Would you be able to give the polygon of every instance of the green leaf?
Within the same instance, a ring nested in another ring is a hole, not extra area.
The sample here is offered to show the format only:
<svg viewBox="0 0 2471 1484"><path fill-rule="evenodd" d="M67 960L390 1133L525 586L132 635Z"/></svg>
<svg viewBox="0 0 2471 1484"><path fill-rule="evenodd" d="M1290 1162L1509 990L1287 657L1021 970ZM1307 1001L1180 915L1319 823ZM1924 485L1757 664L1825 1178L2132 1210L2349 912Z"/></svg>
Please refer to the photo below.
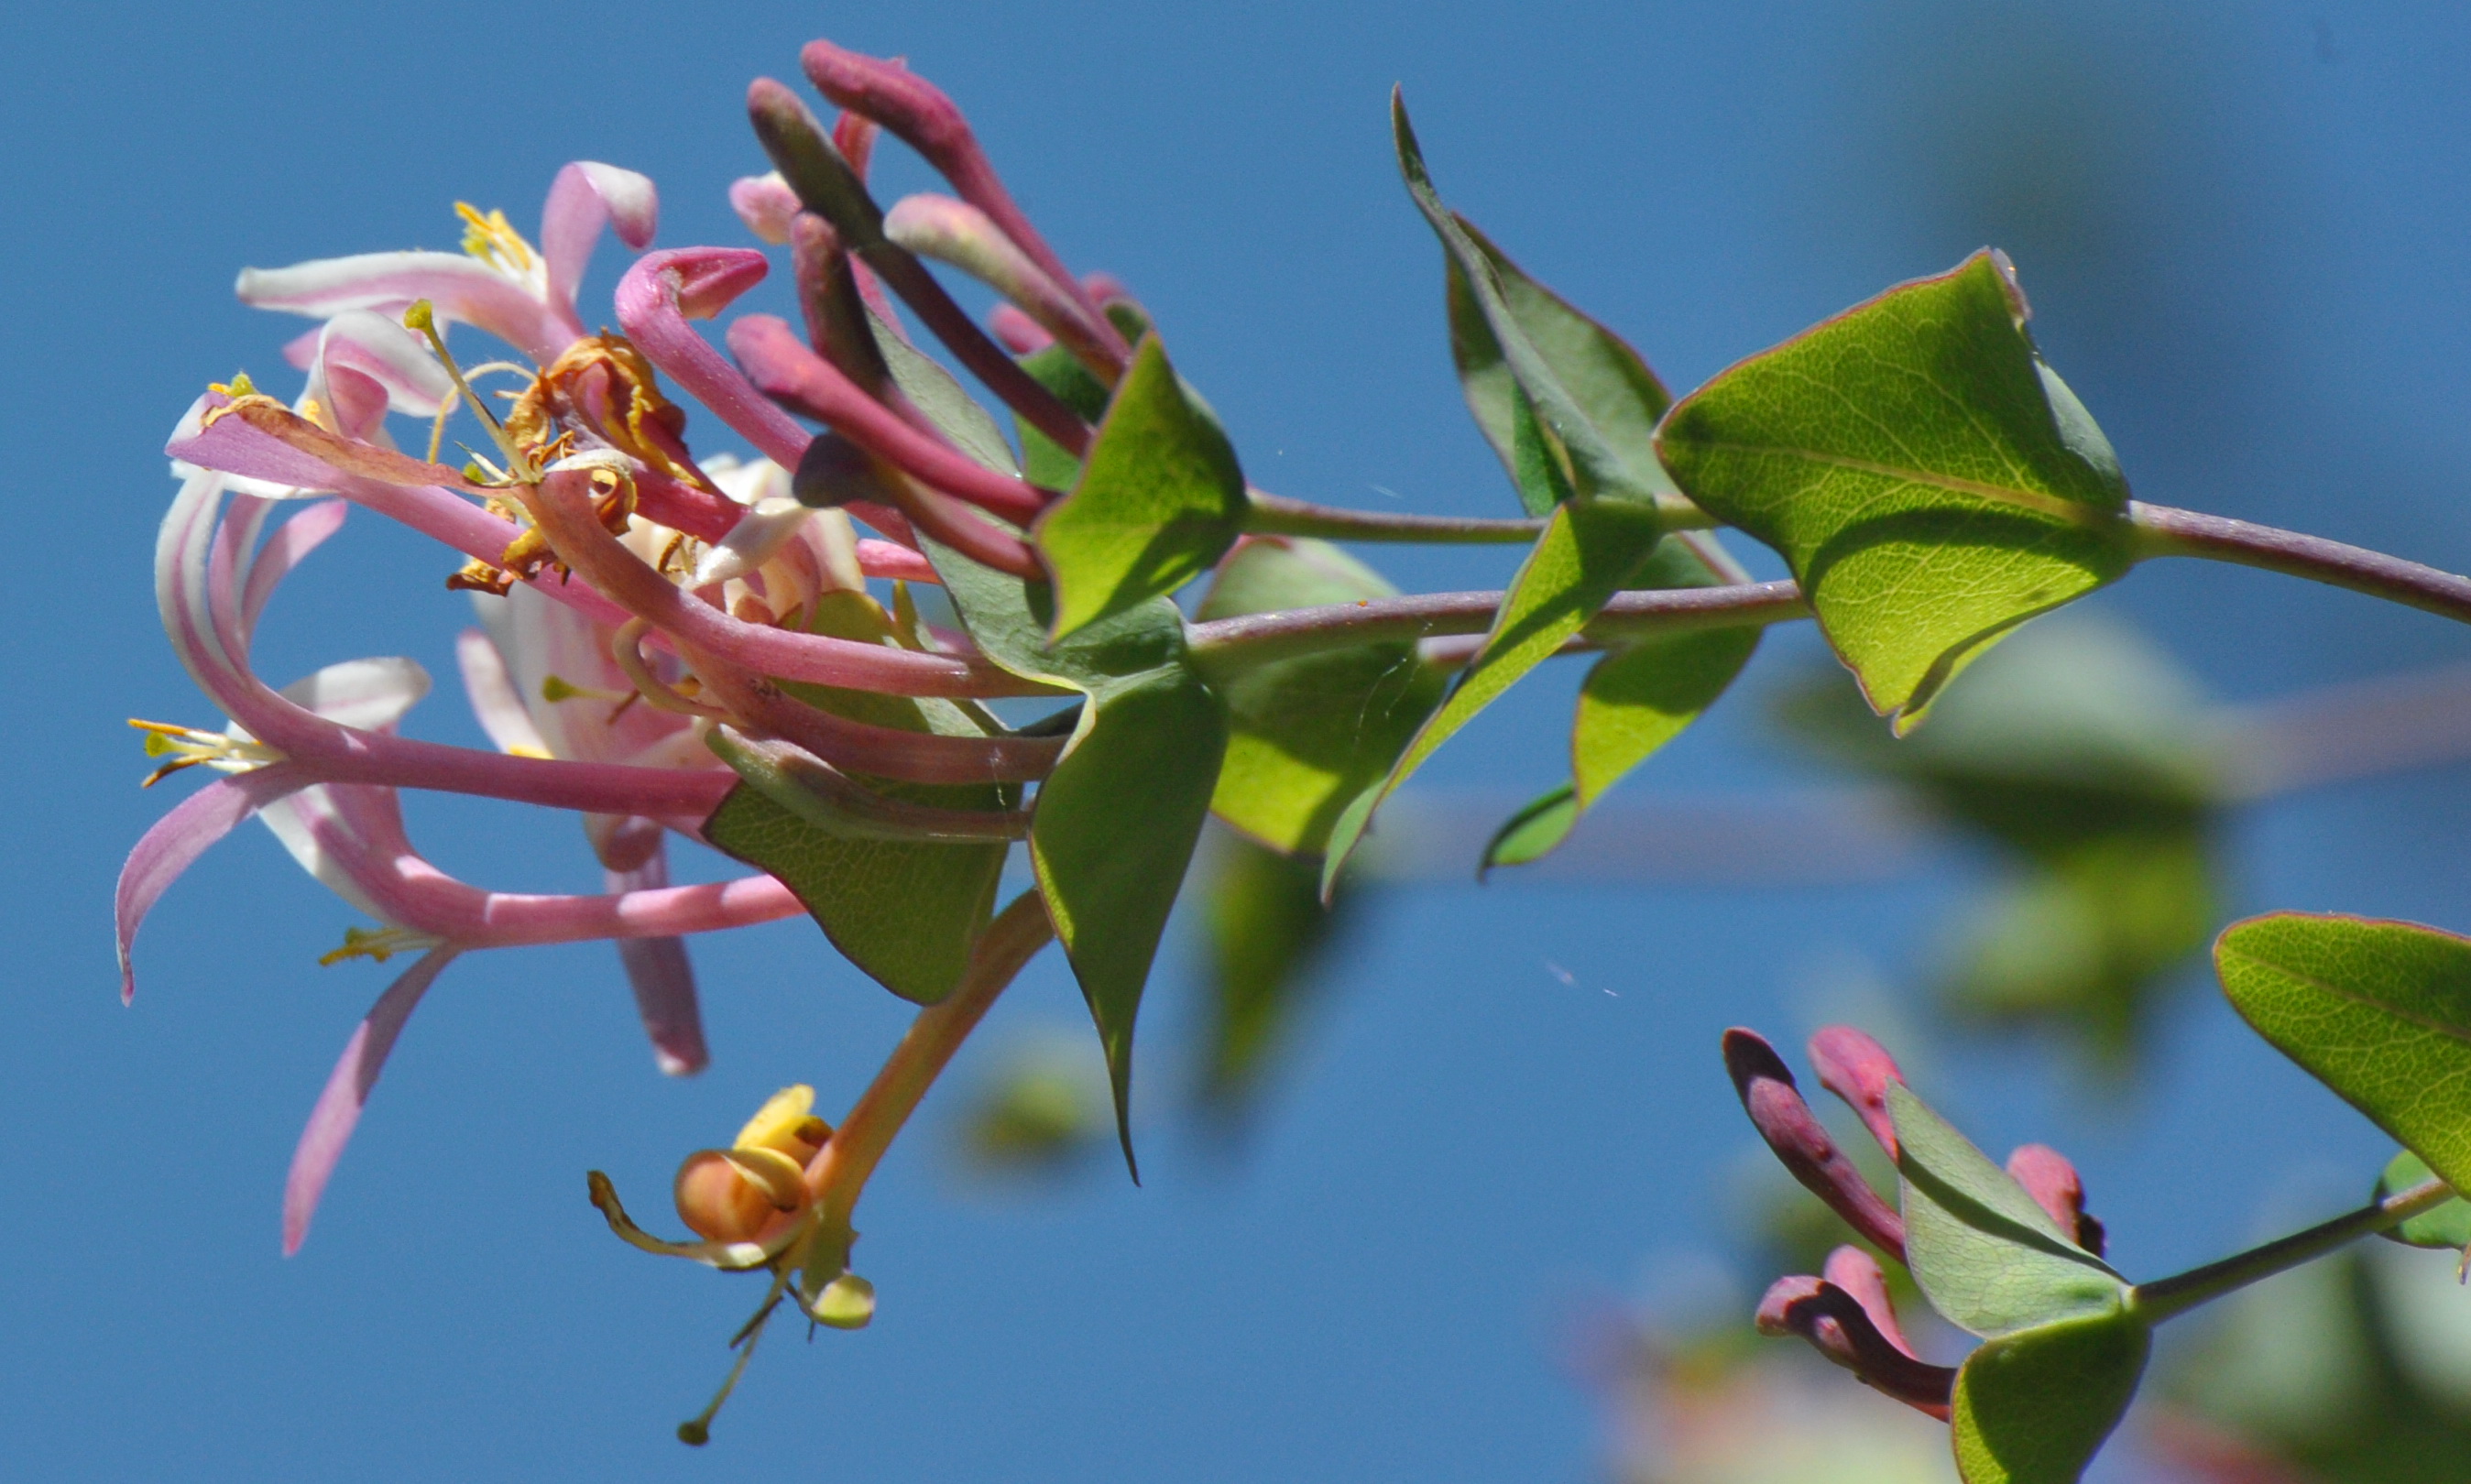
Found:
<svg viewBox="0 0 2471 1484"><path fill-rule="evenodd" d="M1109 389L1060 344L1052 344L1019 360L1024 370L1083 418L1094 424L1104 415L1110 398ZM1079 459L1047 438L1030 423L1017 418L1015 422L1024 453L1024 476L1031 483L1051 489L1070 490L1079 476ZM1119 299L1109 303L1106 313L1128 343L1138 342L1149 329L1148 318L1137 307Z"/></svg>
<svg viewBox="0 0 2471 1484"><path fill-rule="evenodd" d="M1014 673L1080 690L1087 696L1067 751L1037 795L1029 850L1040 888L1107 1053L1121 1140L1130 1166L1129 1105L1134 1025L1150 967L1206 815L1229 735L1226 705L1185 663L1183 617L1170 601L1154 597L1084 627L1058 644L1047 642L1053 600L1047 586L991 571L930 540L924 544L972 638L992 661Z"/></svg>
<svg viewBox="0 0 2471 1484"><path fill-rule="evenodd" d="M1510 465L1529 512L1541 515L1550 506L1542 486L1521 473L1516 423L1522 406L1538 421L1557 459L1567 460L1568 492L1652 504L1658 491L1671 486L1653 461L1634 465L1589 413L1603 408L1615 422L1632 422L1640 397L1661 395L1652 376L1627 386L1613 365L1621 358L1602 342L1612 339L1529 281L1444 205L1433 186L1400 92L1393 89L1393 132L1400 170L1411 198L1441 242L1453 278L1453 297L1463 292L1472 313L1453 308L1453 342L1463 368L1473 364L1477 380L1469 389L1471 408ZM1509 446L1495 436L1503 408L1501 370L1509 383ZM1589 395L1584 402L1564 380L1565 369L1577 377ZM1558 352L1551 360L1540 346L1534 331L1541 331ZM1489 337L1467 340L1460 327L1480 325Z"/></svg>
<svg viewBox="0 0 2471 1484"><path fill-rule="evenodd" d="M868 318L877 343L897 388L966 454L990 468L1005 474L1019 473L1019 467L997 421L942 365L915 348L902 334L870 312Z"/></svg>
<svg viewBox="0 0 2471 1484"><path fill-rule="evenodd" d="M1894 717L1899 732L1916 724L1942 685L2008 628L2120 577L2131 562L2126 484L2109 445L2074 395L2039 359L2024 325L2028 311L2003 256L1983 252L1945 274L1902 286L1727 370L1669 412L1658 439L1665 463L1683 491L1708 512L1777 549L1789 562L1837 655L1855 672L1874 712Z"/></svg>
<svg viewBox="0 0 2471 1484"><path fill-rule="evenodd" d="M2391 1240L2419 1247L2462 1251L2471 1249L2471 1203L2458 1196L2380 1235ZM2398 1153L2382 1172L2371 1198L2380 1201L2433 1179L2433 1172L2419 1157L2407 1150Z"/></svg>
<svg viewBox="0 0 2471 1484"><path fill-rule="evenodd" d="M1561 843L1582 815L1615 782L1676 737L1723 694L1749 660L1761 635L1754 627L1661 635L1616 650L1597 662L1582 685L1571 738L1573 779L1528 805L1498 832L1487 849L1484 868L1531 862Z"/></svg>
<svg viewBox="0 0 2471 1484"><path fill-rule="evenodd" d="M2148 1326L2128 1313L2109 1313L2066 1320L1990 1340L1975 1350L1959 1371L1951 1412L1952 1437L1960 1472L1966 1484L2075 1484L2133 1400L2152 1346Z"/></svg>
<svg viewBox="0 0 2471 1484"><path fill-rule="evenodd" d="M2459 1190L2471 1183L2471 940L2418 925L2346 916L2277 913L2234 924L2216 942L2216 963L2225 993L2236 1009L2261 1035L2378 1124Z"/></svg>
<svg viewBox="0 0 2471 1484"><path fill-rule="evenodd" d="M1019 361L1024 370L1086 420L1095 423L1103 417L1109 399L1108 388L1059 344L1051 344ZM1024 477L1033 483L1051 489L1070 489L1079 477L1080 460L1027 422L1016 417L1015 425L1024 452Z"/></svg>
<svg viewBox="0 0 2471 1484"><path fill-rule="evenodd" d="M1379 782L1447 687L1447 671L1420 661L1413 643L1387 643L1298 657L1247 670L1222 685L1233 729L1212 807L1231 826L1276 851L1319 856L1343 810ZM1249 614L1396 596L1390 583L1335 546L1309 538L1249 537L1223 562L1196 616L1207 621Z"/></svg>
<svg viewBox="0 0 2471 1484"><path fill-rule="evenodd" d="M1513 813L1489 840L1479 866L1479 879L1495 867L1528 864L1561 846L1575 827L1582 813L1574 782L1565 782L1542 793Z"/></svg>
<svg viewBox="0 0 2471 1484"><path fill-rule="evenodd" d="M1891 1084L1888 1101L1900 1146L1901 1206L1907 1229L1907 1262L1935 1309L1960 1328L1988 1338L2066 1319L2119 1309L2129 1287L2116 1272L2075 1243L2018 1183L1900 1084Z"/></svg>
<svg viewBox="0 0 2471 1484"><path fill-rule="evenodd" d="M1057 639L1141 601L1170 594L1214 563L1239 534L1247 507L1244 479L1232 447L1212 413L1178 378L1155 334L1143 338L1098 428L1071 494L1044 512L1035 526L1035 541L1053 574L1056 597L1053 635Z"/></svg>
<svg viewBox="0 0 2471 1484"><path fill-rule="evenodd" d="M1007 848L1001 844L935 844L856 838L821 827L755 785L741 783L705 822L705 836L723 853L778 876L813 916L837 950L891 992L919 1003L933 1003L954 989L991 912ZM975 706L783 682L785 690L823 709L876 724L954 736L992 735L998 726ZM881 609L864 594L841 593L818 597L810 627L841 638L888 643L893 629ZM874 789L894 799L953 809L998 810L1016 806L1019 790L1010 785L931 786L871 779Z"/></svg>
<svg viewBox="0 0 2471 1484"><path fill-rule="evenodd" d="M1317 864L1231 835L1222 837L1209 854L1212 867L1204 894L1208 945L1205 961L1210 1005L1199 1046L1197 1101L1201 1112L1222 1126L1236 1124L1257 1095L1272 1062L1283 1048L1315 976L1353 909L1353 894L1325 907Z"/></svg>
<svg viewBox="0 0 2471 1484"><path fill-rule="evenodd" d="M1641 487L1667 492L1674 489L1655 452L1654 428L1672 401L1665 388L1630 345L1528 275L1465 217L1451 212L1451 219L1489 282L1495 302L1605 443ZM1516 478L1516 401L1521 394L1515 371L1451 237L1445 236L1447 290L1452 349L1467 402L1483 434ZM1519 493L1532 517L1549 513L1535 498L1537 492L1522 483Z"/></svg>
<svg viewBox="0 0 2471 1484"><path fill-rule="evenodd" d="M2171 833L2119 834L2024 870L1966 910L1952 932L1954 954L1941 988L1946 1001L1963 1012L1996 1021L2070 1024L2116 1069L2134 1051L2156 991L2202 948L2216 921L2218 900L2213 845L2205 833L2192 829Z"/></svg>
<svg viewBox="0 0 2471 1484"><path fill-rule="evenodd" d="M1471 718L1574 636L1636 570L1659 537L1659 520L1652 507L1611 500L1570 499L1554 506L1545 530L1514 577L1485 643L1440 708L1424 721L1381 784L1355 798L1333 828L1324 871L1325 894L1331 889L1347 858L1361 839L1378 804Z"/></svg>

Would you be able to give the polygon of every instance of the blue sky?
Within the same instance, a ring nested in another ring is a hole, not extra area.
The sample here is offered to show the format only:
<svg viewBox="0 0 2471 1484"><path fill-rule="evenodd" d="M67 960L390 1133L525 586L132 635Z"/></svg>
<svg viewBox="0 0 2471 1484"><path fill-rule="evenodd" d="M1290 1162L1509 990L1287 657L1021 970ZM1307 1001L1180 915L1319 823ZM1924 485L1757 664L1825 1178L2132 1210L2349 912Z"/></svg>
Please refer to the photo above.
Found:
<svg viewBox="0 0 2471 1484"><path fill-rule="evenodd" d="M864 1335L775 1336L703 1454L670 1440L719 1375L748 1287L621 1248L583 1203L581 1170L606 1167L650 1210L675 1164L791 1079L845 1102L906 1019L800 922L697 945L716 1065L682 1084L652 1072L606 945L486 955L456 965L407 1034L301 1257L277 1256L277 1193L298 1123L385 970L314 964L354 918L253 830L232 837L169 897L143 939L135 1007L113 996L106 903L121 855L160 808L124 717L211 721L157 631L147 591L167 431L204 381L274 368L295 323L242 310L228 290L240 266L453 241L458 199L529 221L564 160L599 157L659 180L664 246L745 240L721 193L760 163L739 99L813 35L909 59L963 103L1018 194L1069 261L1129 280L1267 488L1330 503L1509 514L1512 496L1461 408L1443 343L1437 253L1395 181L1382 104L1402 82L1442 189L1534 272L1631 338L1678 389L1866 294L1994 242L2015 254L2044 348L2112 435L2139 497L2309 529L2465 568L2471 139L2458 104L2471 23L2446 6L1426 5L728 7L426 5L15 8L0 27L7 198L21 225L0 402L12 530L5 697L17 782L1 862L14 958L1 1054L0 1453L23 1478L665 1478L796 1466L838 1479L1588 1478L1603 1440L1563 1355L1573 1315L1654 1291L1728 1240L1748 1135L1716 1068L1716 1030L1745 1021L1797 1036L1849 996L1906 1028L1943 1103L1992 1146L2043 1138L2076 1153L2131 1275L2198 1261L2247 1235L2268 1203L2363 1186L2386 1145L2189 983L2163 1021L2149 1085L2121 1098L2047 1048L1942 1033L1911 987L1981 862L1955 853L1906 878L1856 887L1425 884L1381 897L1242 1157L1220 1158L1182 1129L1172 1098L1191 997L1189 932L1173 938L1143 1025L1145 1190L1102 1167L1045 1192L990 1192L953 1175L944 1097L889 1162L859 1214L881 1318ZM2223 697L2471 658L2471 640L2431 620L2247 573L2174 564L2144 571L2094 605L2144 628ZM2467 928L2460 774L2436 771L2348 786L2242 814L2232 839L2237 906L2362 909ZM435 547L359 516L270 613L260 662L277 680L359 654L410 653L445 678L464 613ZM1819 650L1779 634L1735 700L1626 787L1658 798L1817 782L1761 730L1756 694ZM596 875L569 822L424 799L413 830L448 867L506 885L583 890ZM1568 684L1543 683L1485 718L1426 770L1434 786L1516 795L1554 781ZM966 1086L1008 1042L1076 1023L1079 1000L1051 956L1033 967L953 1073ZM1466 552L1386 561L1403 584L1491 585L1510 558ZM420 736L480 741L450 683L412 716ZM606 243L585 300L603 305L618 255Z"/></svg>

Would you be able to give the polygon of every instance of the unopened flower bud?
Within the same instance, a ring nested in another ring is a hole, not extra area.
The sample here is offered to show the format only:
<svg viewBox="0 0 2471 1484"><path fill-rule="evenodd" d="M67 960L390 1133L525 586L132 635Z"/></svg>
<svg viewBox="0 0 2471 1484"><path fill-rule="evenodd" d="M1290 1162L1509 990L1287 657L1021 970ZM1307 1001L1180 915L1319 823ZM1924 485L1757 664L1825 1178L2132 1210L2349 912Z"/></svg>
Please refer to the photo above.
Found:
<svg viewBox="0 0 2471 1484"><path fill-rule="evenodd" d="M831 1137L830 1125L812 1115L813 1090L798 1084L777 1094L744 1125L731 1148L701 1150L687 1157L676 1177L672 1191L681 1219L689 1228L709 1240L752 1241L783 1212L793 1210L805 1199L803 1167Z"/></svg>
<svg viewBox="0 0 2471 1484"><path fill-rule="evenodd" d="M2085 1212L2083 1181L2073 1163L2051 1146L2036 1143L2021 1146L2011 1154L2005 1168L2073 1241L2097 1258L2103 1255L2106 1236L2103 1224Z"/></svg>
<svg viewBox="0 0 2471 1484"><path fill-rule="evenodd" d="M1725 1060L1746 1112L1784 1166L1862 1237L1903 1260L1904 1226L1900 1215L1876 1193L1837 1145L1800 1095L1790 1072L1767 1041L1745 1028L1728 1029L1723 1040Z"/></svg>
<svg viewBox="0 0 2471 1484"><path fill-rule="evenodd" d="M1904 1082L1904 1076L1892 1056L1871 1036L1848 1026L1830 1026L1822 1028L1808 1043L1807 1051L1823 1085L1851 1106L1892 1160L1899 1157L1899 1147L1887 1101L1887 1087Z"/></svg>

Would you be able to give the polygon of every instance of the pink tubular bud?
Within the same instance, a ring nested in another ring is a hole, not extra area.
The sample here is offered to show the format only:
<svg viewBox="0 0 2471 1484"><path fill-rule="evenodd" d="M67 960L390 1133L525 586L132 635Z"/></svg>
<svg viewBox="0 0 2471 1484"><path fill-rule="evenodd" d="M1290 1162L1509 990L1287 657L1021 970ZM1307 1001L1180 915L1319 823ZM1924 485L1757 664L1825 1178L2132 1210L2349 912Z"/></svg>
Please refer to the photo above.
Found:
<svg viewBox="0 0 2471 1484"><path fill-rule="evenodd" d="M2067 1158L2052 1147L2035 1142L2015 1149L2007 1160L2006 1170L2077 1244L2098 1258L2103 1255L2106 1234L2102 1223L2085 1213L2083 1186L2078 1171Z"/></svg>
<svg viewBox="0 0 2471 1484"><path fill-rule="evenodd" d="M1023 312L1009 304L998 304L989 316L990 329L1000 342L1015 354L1024 356L1033 354L1053 342L1053 337Z"/></svg>
<svg viewBox="0 0 2471 1484"><path fill-rule="evenodd" d="M1916 1354L1897 1321L1883 1271L1873 1257L1861 1248L1845 1244L1831 1251L1822 1271L1824 1280L1848 1293L1859 1303L1883 1336L1898 1350L1909 1355Z"/></svg>
<svg viewBox="0 0 2471 1484"><path fill-rule="evenodd" d="M923 192L898 200L883 220L886 238L918 254L953 266L996 291L1068 347L1071 354L1104 383L1113 384L1125 368L1120 338L1096 313L1085 310L1073 294L1044 272L982 211L963 200Z"/></svg>
<svg viewBox="0 0 2471 1484"><path fill-rule="evenodd" d="M832 135L834 143L862 184L869 171L873 147L881 130L873 120L845 111L835 121Z"/></svg>
<svg viewBox="0 0 2471 1484"><path fill-rule="evenodd" d="M801 51L802 66L816 88L839 106L876 121L911 146L950 181L960 198L981 211L1045 272L1082 299L1082 305L1098 323L1113 354L1128 360L1130 352L1058 257L1029 223L997 175L962 113L947 94L897 62L872 58L817 39Z"/></svg>
<svg viewBox="0 0 2471 1484"><path fill-rule="evenodd" d="M742 177L732 183L727 194L733 209L751 233L767 244L779 245L788 242L790 222L801 208L797 198L777 171L765 176Z"/></svg>
<svg viewBox="0 0 2471 1484"><path fill-rule="evenodd" d="M1813 1036L1806 1048L1823 1085L1852 1107L1892 1160L1899 1157L1899 1148L1887 1102L1887 1087L1905 1080L1894 1058L1873 1038L1850 1026L1827 1026Z"/></svg>
<svg viewBox="0 0 2471 1484"><path fill-rule="evenodd" d="M930 485L1017 523L1027 524L1047 506L1047 493L1016 477L998 473L905 421L816 354L779 318L767 316L747 316L733 322L727 336L728 345L754 385L774 401L828 425L868 452Z"/></svg>
<svg viewBox="0 0 2471 1484"><path fill-rule="evenodd" d="M1800 1334L1831 1362L1847 1369L1875 1390L1942 1421L1946 1420L1956 1374L1953 1369L1923 1363L1888 1339L1875 1325L1869 1311L1854 1296L1831 1282L1803 1275L1778 1280L1763 1297L1754 1319L1759 1331L1768 1335Z"/></svg>
<svg viewBox="0 0 2471 1484"><path fill-rule="evenodd" d="M1786 1168L1861 1236L1903 1261L1905 1229L1900 1215L1876 1193L1838 1147L1799 1093L1789 1071L1767 1041L1748 1029L1734 1028L1724 1033L1723 1046L1726 1063L1744 1107L1760 1134Z"/></svg>
<svg viewBox="0 0 2471 1484"><path fill-rule="evenodd" d="M857 275L857 267L831 224L812 212L799 212L788 229L800 303L810 341L815 350L869 393L882 397L892 380L874 335Z"/></svg>

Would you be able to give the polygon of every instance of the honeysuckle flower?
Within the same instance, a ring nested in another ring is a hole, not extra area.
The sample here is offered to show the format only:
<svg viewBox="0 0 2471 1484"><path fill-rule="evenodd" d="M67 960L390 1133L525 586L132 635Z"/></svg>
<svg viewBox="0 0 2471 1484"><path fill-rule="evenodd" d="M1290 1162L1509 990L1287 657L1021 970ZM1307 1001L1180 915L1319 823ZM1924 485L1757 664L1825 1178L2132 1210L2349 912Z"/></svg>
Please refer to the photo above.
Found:
<svg viewBox="0 0 2471 1484"><path fill-rule="evenodd" d="M739 318L718 348L698 330L770 271L764 253L725 246L645 252L619 277L611 331L588 333L576 290L602 226L638 250L651 244L658 196L644 177L589 161L566 166L552 186L535 247L500 213L461 206L463 252L381 252L242 273L242 300L319 321L283 351L303 384L288 403L238 376L194 402L168 441L181 483L157 538L156 597L173 648L225 720L220 729L145 722L163 769L211 780L147 832L125 867L116 908L126 996L135 930L179 872L244 819L259 817L302 867L364 916L331 958L411 956L352 1032L310 1113L285 1183L282 1241L295 1250L409 1018L455 958L477 951L594 939L614 941L661 1070L688 1073L709 1060L686 936L796 914L802 903L771 875L672 886L671 845L698 839L740 780L826 829L865 840L1009 842L1026 836L1025 811L920 804L878 784L1021 784L1045 778L1069 740L1040 732L950 735L859 718L910 714L813 702L814 687L918 699L1071 695L1020 677L867 589L871 579L937 582L921 533L1024 577L1046 575L1026 533L1059 495L1025 480L1011 450L942 423L889 290L1030 428L1077 455L1094 430L963 313L920 261L930 257L981 276L1007 297L1004 334L1060 340L1104 383L1120 375L1128 350L1105 309L1121 286L1070 275L1014 205L945 98L894 64L834 52L807 60L846 110L829 132L773 82L749 90L760 134L784 169L733 186L730 200L756 237L788 248L807 333L764 316ZM917 1089L887 1072L835 1137L803 1086L774 1097L727 1147L689 1155L672 1190L693 1240L668 1242L637 1228L597 1172L590 1189L613 1230L642 1249L771 1277L738 1362L783 1301L819 1324L857 1328L873 1314L873 1288L848 1269L851 1208ZM469 592L481 623L457 640L458 668L490 748L447 746L403 734L430 678L408 659L348 660L277 690L252 668L251 640L275 588L358 506L440 541L440 579ZM422 857L404 826L403 789L451 791L573 812L603 873L601 893L536 895L459 882ZM1054 930L1039 898L1008 907L977 943L977 1012ZM920 147L956 193L875 207L863 182L879 126ZM504 340L509 358L465 364L446 344L458 323ZM752 445L751 458L694 447L712 423Z"/></svg>
<svg viewBox="0 0 2471 1484"><path fill-rule="evenodd" d="M538 247L521 238L503 214L459 207L466 223L465 252L396 251L312 261L273 270L245 269L234 287L243 303L321 318L365 310L398 318L413 301L430 301L441 321L469 323L489 332L546 366L586 333L575 303L583 268L604 224L631 248L648 247L658 227L658 197L652 181L638 173L597 162L581 161L567 165L555 177L544 205Z"/></svg>

